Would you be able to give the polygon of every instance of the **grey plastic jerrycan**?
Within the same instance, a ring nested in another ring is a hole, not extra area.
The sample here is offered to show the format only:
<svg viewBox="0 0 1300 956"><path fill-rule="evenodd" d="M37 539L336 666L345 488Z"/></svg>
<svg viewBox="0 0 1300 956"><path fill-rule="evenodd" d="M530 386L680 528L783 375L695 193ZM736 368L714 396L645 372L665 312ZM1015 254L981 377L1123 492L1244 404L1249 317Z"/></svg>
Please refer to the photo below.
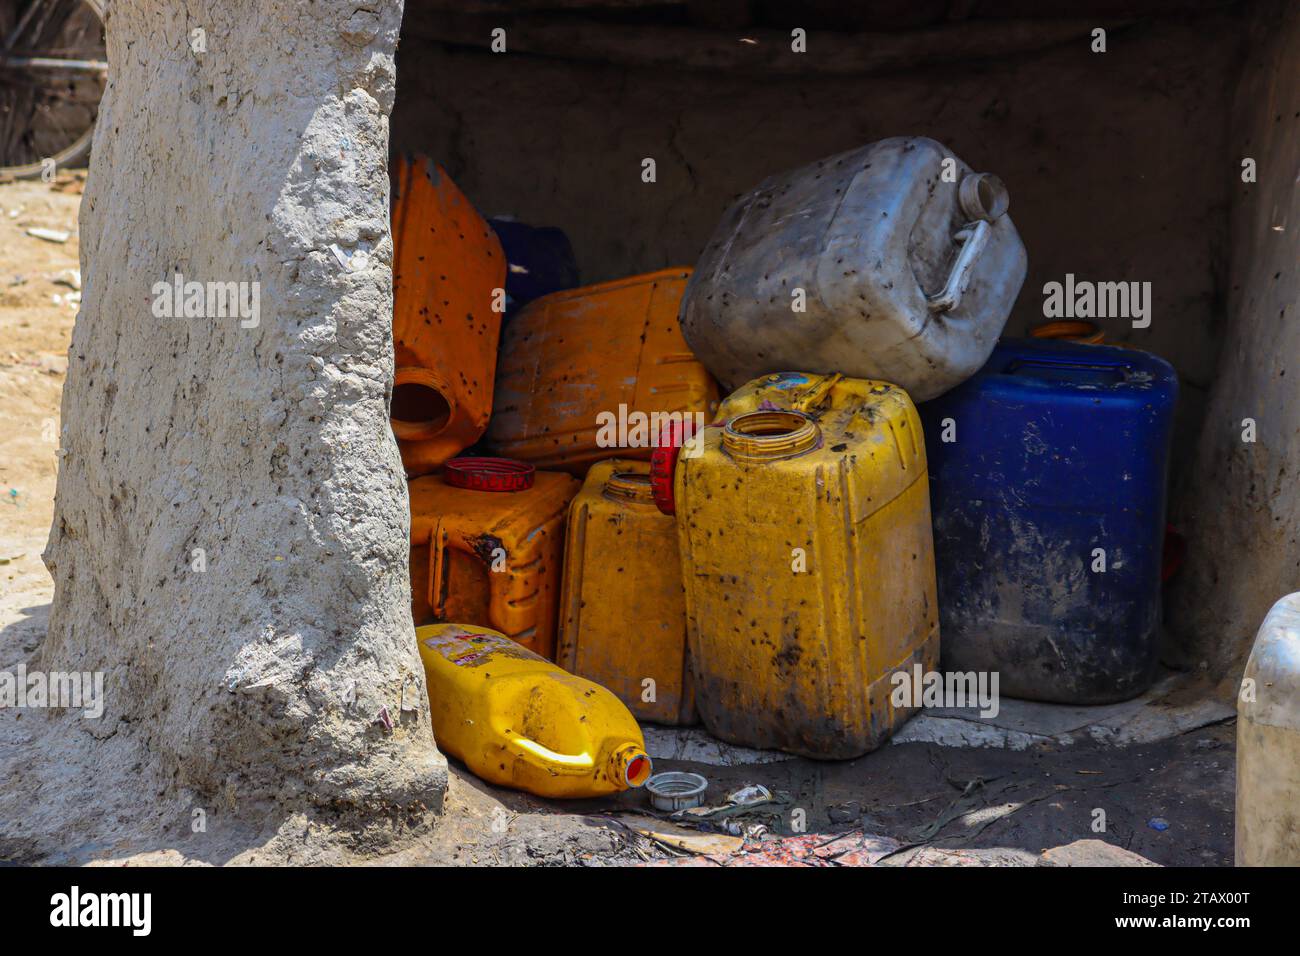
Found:
<svg viewBox="0 0 1300 956"><path fill-rule="evenodd" d="M921 137L887 139L767 179L728 209L703 253L685 293L680 318L683 334L697 357L728 391L763 374L793 370L883 380L903 387L916 402L936 397L966 379L985 363L1004 326L1027 272L1026 251L1007 212L1010 197L998 177L974 172L937 141Z"/></svg>
<svg viewBox="0 0 1300 956"><path fill-rule="evenodd" d="M1238 701L1235 854L1236 866L1300 866L1300 592L1281 598L1270 610L1260 628L1246 666Z"/></svg>

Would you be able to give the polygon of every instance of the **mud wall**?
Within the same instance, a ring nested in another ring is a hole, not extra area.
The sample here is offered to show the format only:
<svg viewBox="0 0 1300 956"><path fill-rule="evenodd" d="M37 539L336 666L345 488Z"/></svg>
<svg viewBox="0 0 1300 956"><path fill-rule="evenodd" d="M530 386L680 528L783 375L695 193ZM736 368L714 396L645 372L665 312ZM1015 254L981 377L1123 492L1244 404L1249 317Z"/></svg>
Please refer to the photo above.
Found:
<svg viewBox="0 0 1300 956"><path fill-rule="evenodd" d="M564 227L574 242L584 282L695 261L727 203L769 174L886 136L921 133L945 142L974 167L999 173L1010 187L1012 214L1029 250L1030 270L1008 331L1018 333L1042 319L1043 284L1070 274L1096 281L1151 281L1154 301L1152 325L1137 331L1125 320L1103 321L1109 339L1150 349L1174 362L1184 386L1175 442L1179 461L1189 459L1215 362L1224 308L1227 206L1232 185L1228 114L1246 20L1235 11L1141 23L1109 31L1107 53L1091 53L1087 34L1045 50L883 75L827 75L812 67L798 75L740 75L721 69L641 68L511 52L448 45L430 40L429 20L408 15L398 56L398 95L393 117L393 146L430 152L484 211ZM642 159L656 159L657 182L641 182ZM806 56L816 59L819 37L812 31Z"/></svg>
<svg viewBox="0 0 1300 956"><path fill-rule="evenodd" d="M1300 97L1300 9L1292 2L1261 4L1253 26L1249 60L1237 92L1233 114L1232 201L1227 307L1229 322L1189 491L1180 507L1180 519L1192 534L1188 565L1169 601L1169 618L1185 663L1236 679L1266 610L1281 596L1300 589L1300 347ZM1242 161L1255 160L1258 181L1242 182Z"/></svg>
<svg viewBox="0 0 1300 956"><path fill-rule="evenodd" d="M400 1L358 6L338 0L195 0L164 8L145 0L115 0L106 19L110 69L81 216L84 297L69 353L55 519L45 558L57 588L40 665L49 670L101 671L106 677L106 712L90 725L68 712L68 733L138 741L142 763L127 776L143 801L184 790L225 811L266 812L266 805L388 812L439 804L446 768L435 749L409 612L407 493L385 409L393 373L386 159ZM177 300L168 289L177 281L200 286ZM208 283L230 284L224 308Z"/></svg>

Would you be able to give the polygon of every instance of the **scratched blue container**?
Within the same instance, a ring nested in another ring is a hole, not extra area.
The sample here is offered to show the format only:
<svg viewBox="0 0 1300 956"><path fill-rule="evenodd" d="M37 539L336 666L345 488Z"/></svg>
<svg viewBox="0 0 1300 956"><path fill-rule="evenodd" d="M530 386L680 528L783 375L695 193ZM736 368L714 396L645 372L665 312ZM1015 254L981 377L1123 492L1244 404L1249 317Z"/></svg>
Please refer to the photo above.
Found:
<svg viewBox="0 0 1300 956"><path fill-rule="evenodd" d="M577 287L580 278L572 245L566 234L556 227L536 227L505 218L493 218L488 220L502 245L508 267L506 280L507 306L505 318L510 319L525 305L537 298L554 292Z"/></svg>
<svg viewBox="0 0 1300 956"><path fill-rule="evenodd" d="M1177 392L1176 373L1166 361L1141 351L1048 340L1002 340L985 366L966 383L920 406L928 455L944 670L1000 672L1000 692L1012 697L1075 704L1107 703L1131 698L1150 686L1157 666L1162 546L1165 517L1168 451Z"/></svg>

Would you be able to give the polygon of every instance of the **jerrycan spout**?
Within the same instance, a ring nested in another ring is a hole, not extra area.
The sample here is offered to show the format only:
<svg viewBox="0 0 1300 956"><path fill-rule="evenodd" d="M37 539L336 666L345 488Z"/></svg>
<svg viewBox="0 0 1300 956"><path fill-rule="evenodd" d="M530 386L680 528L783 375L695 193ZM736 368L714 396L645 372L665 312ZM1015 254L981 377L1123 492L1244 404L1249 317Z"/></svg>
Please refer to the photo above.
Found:
<svg viewBox="0 0 1300 956"><path fill-rule="evenodd" d="M631 790L643 786L652 773L652 760L641 747L633 743L627 743L615 749L609 760L609 776L611 780Z"/></svg>
<svg viewBox="0 0 1300 956"><path fill-rule="evenodd" d="M423 441L436 439L447 427L457 412L455 399L448 387L434 371L422 367L402 366L395 370L393 398L390 420L395 436L400 440Z"/></svg>
<svg viewBox="0 0 1300 956"><path fill-rule="evenodd" d="M794 457L802 454L819 445L821 437L819 425L803 412L774 409L762 409L737 416L726 424L723 434L723 445L732 458L739 462L754 463Z"/></svg>

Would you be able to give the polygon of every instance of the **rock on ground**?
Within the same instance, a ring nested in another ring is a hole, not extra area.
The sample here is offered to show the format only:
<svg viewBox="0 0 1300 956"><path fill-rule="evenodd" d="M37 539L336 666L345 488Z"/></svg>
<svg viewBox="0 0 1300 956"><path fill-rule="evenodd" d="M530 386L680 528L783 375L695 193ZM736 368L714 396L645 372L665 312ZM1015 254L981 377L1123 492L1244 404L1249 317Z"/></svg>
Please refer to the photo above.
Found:
<svg viewBox="0 0 1300 956"><path fill-rule="evenodd" d="M1081 839L1066 845L1050 848L1042 852L1038 861L1038 866L1061 867L1135 866L1140 867L1155 867L1159 865L1140 855L1097 839Z"/></svg>

